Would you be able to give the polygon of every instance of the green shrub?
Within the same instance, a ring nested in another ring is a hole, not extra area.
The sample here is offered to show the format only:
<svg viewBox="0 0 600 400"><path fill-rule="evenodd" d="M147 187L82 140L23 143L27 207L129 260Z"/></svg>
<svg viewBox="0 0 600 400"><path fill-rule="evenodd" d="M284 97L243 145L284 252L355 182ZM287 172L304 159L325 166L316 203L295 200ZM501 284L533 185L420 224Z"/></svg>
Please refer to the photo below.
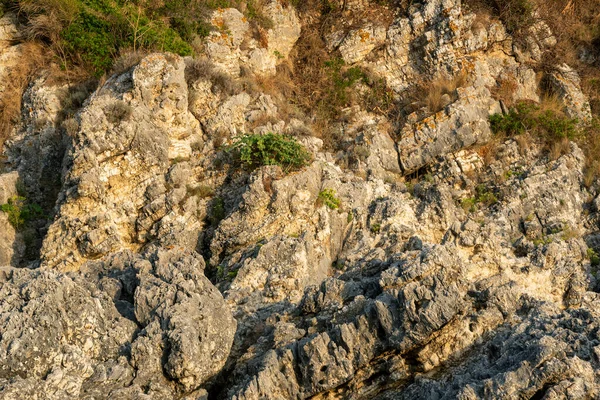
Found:
<svg viewBox="0 0 600 400"><path fill-rule="evenodd" d="M318 196L318 200L324 205L333 210L338 209L341 205L341 201L338 197L337 199L335 190L331 189L325 189L320 192Z"/></svg>
<svg viewBox="0 0 600 400"><path fill-rule="evenodd" d="M525 127L523 123L519 117L519 115L515 109L511 109L508 114L495 114L490 117L490 122L491 128L493 133L498 134L504 133L509 136L513 136L521 134L525 132Z"/></svg>
<svg viewBox="0 0 600 400"><path fill-rule="evenodd" d="M311 157L307 150L299 143L294 138L279 134L269 133L264 135L256 134L248 134L238 137L228 151L234 152L239 159L247 168L252 169L262 166L269 165L278 165L286 171L295 170L301 168L307 164Z"/></svg>
<svg viewBox="0 0 600 400"><path fill-rule="evenodd" d="M461 204L462 208L466 211L473 212L477 211L477 202L475 198L473 197L469 197L471 198L466 198L461 200Z"/></svg>
<svg viewBox="0 0 600 400"><path fill-rule="evenodd" d="M578 120L569 118L560 112L552 109L543 109L540 105L522 102L510 109L508 114L497 114L490 116L490 127L495 134L504 134L510 137L526 133L533 134L541 138L548 144L552 144L564 139L572 140L578 137Z"/></svg>
<svg viewBox="0 0 600 400"><path fill-rule="evenodd" d="M2 0L1 4L9 4L17 9L27 25L26 30L31 38L42 39L51 45L63 62L63 68L68 68L72 65L82 66L98 77L110 70L114 61L124 49L172 52L184 56L193 55L191 43L198 37L206 37L212 29L207 17L213 9L238 5L239 1L217 0L166 0L159 2L148 0ZM258 11L254 11L258 18Z"/></svg>
<svg viewBox="0 0 600 400"><path fill-rule="evenodd" d="M587 258L589 259L592 266L596 266L600 265L600 258L594 249L590 248L588 248L587 251Z"/></svg>
<svg viewBox="0 0 600 400"><path fill-rule="evenodd" d="M332 85L329 89L325 102L330 106L337 107L342 107L348 104L350 97L348 90L347 90L360 81L366 81L367 78L365 73L358 67L352 67L348 69L344 69L345 63L342 58L335 58L325 62L325 67L330 77Z"/></svg>
<svg viewBox="0 0 600 400"><path fill-rule="evenodd" d="M38 205L33 203L29 203L24 197L19 196L15 196L8 199L8 203L1 205L0 208L8 216L8 220L15 229L22 229L26 223L33 220L41 218L44 216L42 208Z"/></svg>

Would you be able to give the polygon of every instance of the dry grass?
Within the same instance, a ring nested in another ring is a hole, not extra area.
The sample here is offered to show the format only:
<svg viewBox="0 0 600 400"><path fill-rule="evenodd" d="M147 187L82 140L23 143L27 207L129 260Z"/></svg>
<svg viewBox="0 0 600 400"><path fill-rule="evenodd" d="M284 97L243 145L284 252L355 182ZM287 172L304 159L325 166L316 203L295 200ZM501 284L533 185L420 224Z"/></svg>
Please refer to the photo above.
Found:
<svg viewBox="0 0 600 400"><path fill-rule="evenodd" d="M532 147L533 143L533 137L529 135L518 135L515 137L515 141L516 141L521 155L525 155Z"/></svg>
<svg viewBox="0 0 600 400"><path fill-rule="evenodd" d="M214 67L213 63L206 58L200 58L198 59L194 59L187 63L185 73L186 81L189 83L202 79L211 81L212 85L212 91L215 93L222 93L229 96L239 93L244 88L228 75L220 71Z"/></svg>
<svg viewBox="0 0 600 400"><path fill-rule="evenodd" d="M501 101L508 107L513 106L513 96L518 86L515 78L513 79L507 78L497 80L497 85L491 88L491 93L493 98Z"/></svg>
<svg viewBox="0 0 600 400"><path fill-rule="evenodd" d="M455 76L450 78L442 77L430 82L427 88L425 103L430 112L434 113L440 111L446 104L443 96L448 95L451 101L455 101L457 97L456 89L465 86L467 80L467 76L466 72L462 71Z"/></svg>
<svg viewBox="0 0 600 400"><path fill-rule="evenodd" d="M145 56L149 53L144 50L135 50L131 49L122 50L119 57L115 61L108 75L119 75L127 71L140 62L144 56Z"/></svg>
<svg viewBox="0 0 600 400"><path fill-rule="evenodd" d="M571 147L570 143L572 142L565 138L553 143L549 147L548 155L551 160L555 160L564 155L570 153Z"/></svg>
<svg viewBox="0 0 600 400"><path fill-rule="evenodd" d="M407 96L409 102L408 109L409 114L411 110L425 108L429 114L433 114L439 112L447 105L457 100L458 96L456 89L460 87L464 87L467 83L468 75L464 69L454 76L450 77L441 75L432 80L425 80L415 85Z"/></svg>

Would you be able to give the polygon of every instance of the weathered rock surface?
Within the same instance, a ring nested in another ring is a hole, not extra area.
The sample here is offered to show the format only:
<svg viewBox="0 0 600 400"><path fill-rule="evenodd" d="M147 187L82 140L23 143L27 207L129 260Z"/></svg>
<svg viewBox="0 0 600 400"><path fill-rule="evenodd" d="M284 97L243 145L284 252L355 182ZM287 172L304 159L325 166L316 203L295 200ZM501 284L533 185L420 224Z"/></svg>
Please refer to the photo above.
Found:
<svg viewBox="0 0 600 400"><path fill-rule="evenodd" d="M191 156L191 142L202 133L198 122L188 110L187 84L184 78L185 63L178 56L154 54L146 58L131 71L112 78L92 96L77 118L79 129L68 157L68 172L65 176L59 200L61 204L57 217L50 227L42 249L42 266L62 270L76 270L87 259L94 259L122 249L136 249L152 234L152 230L168 213L173 207L184 199L186 192L185 185L180 182L170 191L165 187L170 160Z"/></svg>
<svg viewBox="0 0 600 400"><path fill-rule="evenodd" d="M87 264L80 273L68 275L52 271L3 268L0 306L2 366L0 377L1 397L5 399L32 398L91 398L104 397L138 398L145 393L153 398L171 398L177 392L191 393L216 374L226 361L235 331L235 322L221 295L203 274L204 262L197 254L178 250L155 249L142 257L129 252L117 253L106 261Z"/></svg>
<svg viewBox="0 0 600 400"><path fill-rule="evenodd" d="M39 256L32 261L23 256L32 247L0 212L0 399L327 399L522 399L597 398L600 394L599 280L597 255L600 251L600 200L596 185L586 185L586 162L583 151L572 142L553 158L537 140L498 139L491 155L489 116L518 100L541 101L532 65L555 40L544 23L532 28L527 49L514 44L499 20L483 23L456 0L430 0L410 6L407 13L338 21L322 34L329 50L354 67L366 68L385 81L405 107L399 115L386 115L380 110L349 106L331 128L340 140L334 153L312 129L310 119L278 97L243 85L247 70L264 78L289 58L301 33L301 20L290 2L265 1L261 10L274 24L266 30L233 8L215 10L204 61L151 53L128 71L109 77L94 93L81 95L81 106L68 123L62 120L69 87L49 85L43 74L25 90L23 119L6 145L7 172L0 174L0 205L18 193L17 186L25 186L27 198L55 210L34 228L45 239ZM292 172L273 165L244 171L226 150L236 134L289 133L313 154L309 165ZM565 66L547 78L569 116L589 122L590 107L571 68ZM441 96L439 109L429 109L425 98L408 98L421 79L454 81L456 85ZM368 11L371 1L339 1L343 18ZM322 193L331 193L340 204L328 208ZM17 34L0 21L0 37ZM511 92L496 95L507 80ZM311 12L302 23L313 23Z"/></svg>
<svg viewBox="0 0 600 400"><path fill-rule="evenodd" d="M269 0L263 9L264 17L270 20L273 24L273 28L258 27L259 36L254 38L251 34L251 23L241 12L234 8L218 9L212 15L211 23L216 29L209 37L206 45L208 55L219 69L233 76L239 76L243 66L258 75L268 76L276 74L276 66L287 58L300 35L301 25L294 8L289 5L285 6L278 0Z"/></svg>
<svg viewBox="0 0 600 400"><path fill-rule="evenodd" d="M10 222L8 213L0 213L0 232L3 232L0 236L0 266L5 266L16 265L22 256L24 249L24 245L23 240L17 232L14 226ZM18 173L13 172L0 175L0 204L8 204L9 200L15 199L18 195L17 187L18 177Z"/></svg>

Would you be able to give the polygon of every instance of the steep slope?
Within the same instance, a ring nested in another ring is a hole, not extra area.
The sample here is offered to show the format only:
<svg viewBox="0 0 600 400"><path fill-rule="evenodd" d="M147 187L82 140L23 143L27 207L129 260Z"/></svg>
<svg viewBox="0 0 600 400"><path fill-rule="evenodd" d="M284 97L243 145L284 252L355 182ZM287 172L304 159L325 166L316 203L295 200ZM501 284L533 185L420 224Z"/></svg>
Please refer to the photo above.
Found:
<svg viewBox="0 0 600 400"><path fill-rule="evenodd" d="M416 399L597 398L600 394L600 359L598 271L600 244L598 182L590 177L590 150L582 139L592 137L597 122L577 72L566 64L540 73L539 64L557 42L548 24L538 19L520 39L507 22L453 0L430 0L405 6L399 2L339 1L322 8L274 0L260 3L260 14L273 22L258 29L239 8L215 9L208 20L214 26L203 43L205 53L194 58L154 52L99 82L91 92L56 80L48 70L34 77L23 94L21 118L6 141L0 187L0 315L0 398L5 399L174 399ZM19 26L9 14L0 20L6 35L19 35ZM0 56L10 66L20 57L17 46L5 46ZM311 153L308 162L297 154L299 147ZM300 157L295 167L280 160Z"/></svg>

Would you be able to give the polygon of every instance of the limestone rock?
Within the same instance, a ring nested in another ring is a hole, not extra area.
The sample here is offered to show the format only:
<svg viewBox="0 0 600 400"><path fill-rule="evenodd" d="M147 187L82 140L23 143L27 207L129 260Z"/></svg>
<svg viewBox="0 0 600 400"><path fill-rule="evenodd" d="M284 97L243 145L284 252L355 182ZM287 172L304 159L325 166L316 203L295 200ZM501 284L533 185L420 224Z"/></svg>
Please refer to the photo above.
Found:
<svg viewBox="0 0 600 400"><path fill-rule="evenodd" d="M65 178L58 215L50 228L42 250L43 266L64 270L76 270L86 259L98 257L122 249L139 247L136 238L136 223L144 206L157 199L146 196L150 187L160 184L169 168L169 160L178 157L189 157L191 140L201 131L198 122L188 110L188 94L184 74L185 64L178 56L153 54L144 58L134 70L112 78L95 93L78 116L79 130L69 154L70 169Z"/></svg>
<svg viewBox="0 0 600 400"><path fill-rule="evenodd" d="M559 67L559 71L553 73L549 75L549 82L559 99L564 105L565 113L571 118L573 118L584 124L591 122L592 116L589 101L580 89L580 79L576 71L565 64Z"/></svg>
<svg viewBox="0 0 600 400"><path fill-rule="evenodd" d="M478 143L484 143L490 138L491 134L487 120L489 116L489 106L486 107L486 103L494 103L489 97L489 91L484 88L477 89L471 88L456 88L458 100L435 114L422 120L407 124L402 130L398 144L399 158L403 172L412 172L434 161L436 157L462 149Z"/></svg>
<svg viewBox="0 0 600 400"><path fill-rule="evenodd" d="M458 0L416 1L396 15L394 7L365 0L330 1L339 19L321 32L327 52L368 73L350 89L364 96L382 78L392 90L384 94L400 104L397 115L377 106L350 104L324 132L308 113L262 81L291 56L300 33L321 23L318 8L297 13L289 1L268 0L254 3L273 24L270 29L235 9L214 9L205 57L184 59L170 54L150 54L128 71L109 77L94 93L73 95L71 87L51 84L44 72L26 88L21 119L6 147L6 172L0 173L0 204L16 194L17 179L24 184L28 198L56 211L54 219L35 228L45 238L40 259L25 260L17 244L25 232L15 232L0 212L0 399L302 399L306 398L395 399L597 398L600 394L600 347L598 335L600 215L597 187L588 185L585 154L574 142L552 155L533 137L497 138L491 146L489 116L520 100L540 101L537 79L532 65L554 41L546 25L537 23L524 42L515 43L499 20L472 13ZM237 134L270 132L292 135L312 153L311 163L292 172L274 164L245 169L228 146ZM585 122L589 110L578 79L566 65L547 79L571 116ZM444 85L437 108L425 83ZM72 119L63 120L69 98L81 106ZM15 34L2 18L0 36Z"/></svg>
<svg viewBox="0 0 600 400"><path fill-rule="evenodd" d="M178 390L191 394L222 368L229 353L236 325L220 293L203 275L204 261L196 254L179 250L153 249L143 257L127 252L115 254L104 262L88 263L80 272L70 276L52 271L5 269L1 271L3 281L0 308L3 335L0 344L2 398L18 398L25 393L50 399L77 398L110 394L124 398L134 398L145 391L155 398L171 398Z"/></svg>
<svg viewBox="0 0 600 400"><path fill-rule="evenodd" d="M347 64L353 64L362 60L376 47L385 43L386 35L385 27L379 26L366 26L366 27L351 31L347 35L339 46L342 57Z"/></svg>
<svg viewBox="0 0 600 400"><path fill-rule="evenodd" d="M0 211L0 266L18 265L19 261L22 257L25 248L22 237L10 223L8 214ZM0 175L0 205L7 204L10 199L14 199L18 194L17 190L18 172L13 172Z"/></svg>
<svg viewBox="0 0 600 400"><path fill-rule="evenodd" d="M211 23L216 29L209 37L207 41L207 52L210 58L220 70L234 77L239 77L242 65L248 68L257 75L274 75L276 71L276 65L287 58L300 35L301 27L299 19L294 8L289 5L285 7L277 0L270 0L263 8L263 14L273 22L273 27L268 29L261 27L257 28L262 31L263 38L259 40L249 35L250 29L250 23L246 17L236 9L232 8L216 10L212 16ZM246 43L243 49L242 43Z"/></svg>

